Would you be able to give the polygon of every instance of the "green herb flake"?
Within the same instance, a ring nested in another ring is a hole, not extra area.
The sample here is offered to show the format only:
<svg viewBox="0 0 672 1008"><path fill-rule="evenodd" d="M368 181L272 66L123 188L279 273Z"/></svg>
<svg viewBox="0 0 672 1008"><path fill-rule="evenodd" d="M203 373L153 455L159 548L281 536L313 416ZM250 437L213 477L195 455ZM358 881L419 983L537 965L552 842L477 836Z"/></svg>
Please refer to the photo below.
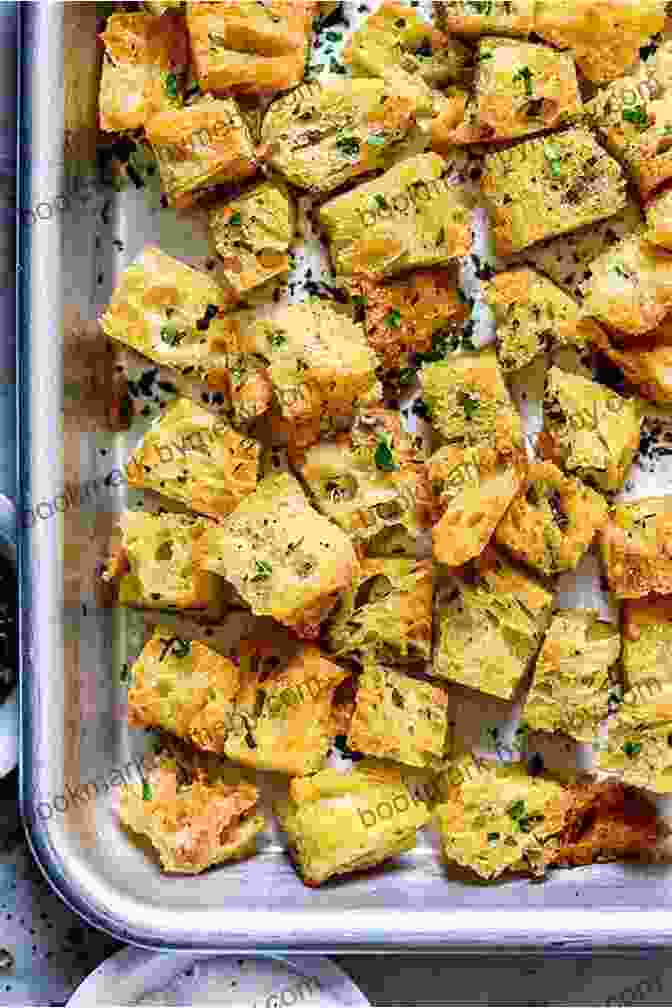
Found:
<svg viewBox="0 0 672 1008"><path fill-rule="evenodd" d="M340 32L328 31L326 34L326 40L333 42L339 42L342 38L342 33Z"/></svg>
<svg viewBox="0 0 672 1008"><path fill-rule="evenodd" d="M528 66L522 66L513 76L513 82L523 81L526 96L530 97L533 93L532 88L532 79L533 75L532 72Z"/></svg>
<svg viewBox="0 0 672 1008"><path fill-rule="evenodd" d="M625 279L629 279L631 277L623 264L617 263L611 268L613 272Z"/></svg>
<svg viewBox="0 0 672 1008"><path fill-rule="evenodd" d="M269 337L269 341L274 348L279 348L287 344L287 338L285 334L282 330L276 330L271 333Z"/></svg>
<svg viewBox="0 0 672 1008"><path fill-rule="evenodd" d="M638 755L642 750L642 744L639 742L634 742L628 741L622 746L622 750L630 759Z"/></svg>
<svg viewBox="0 0 672 1008"><path fill-rule="evenodd" d="M379 436L377 445L375 450L374 459L376 467L382 471L389 472L396 471L398 467L394 459L391 444L391 439L390 435Z"/></svg>
<svg viewBox="0 0 672 1008"><path fill-rule="evenodd" d="M268 561L262 560L255 560L255 568L256 572L251 581L261 581L270 578L272 573L272 566Z"/></svg>
<svg viewBox="0 0 672 1008"><path fill-rule="evenodd" d="M153 796L152 788L150 784L147 780L143 779L142 788L142 797L144 801L152 800Z"/></svg>
<svg viewBox="0 0 672 1008"><path fill-rule="evenodd" d="M557 148L553 145L549 144L545 144L543 150L546 158L549 164L551 175L555 178L560 178L562 173L561 160L561 155Z"/></svg>
<svg viewBox="0 0 672 1008"><path fill-rule="evenodd" d="M367 137L367 144L374 146L384 146L387 142L387 137L383 134L377 133L371 135Z"/></svg>
<svg viewBox="0 0 672 1008"><path fill-rule="evenodd" d="M237 226L241 225L242 221L242 216L240 212L236 210L231 216L228 221L229 225Z"/></svg>
<svg viewBox="0 0 672 1008"><path fill-rule="evenodd" d="M399 373L398 381L400 385L409 385L414 383L418 371L414 368L409 366L402 369Z"/></svg>
<svg viewBox="0 0 672 1008"><path fill-rule="evenodd" d="M494 55L492 51L483 51L480 55L479 59L481 60L479 61L484 61L493 58Z"/></svg>
<svg viewBox="0 0 672 1008"><path fill-rule="evenodd" d="M632 124L639 128L640 130L644 130L649 124L648 116L644 107L640 105L636 105L623 109L622 116L623 120Z"/></svg>
<svg viewBox="0 0 672 1008"><path fill-rule="evenodd" d="M165 89L168 96L172 99L177 100L179 95L177 77L173 72L166 74L165 81Z"/></svg>
<svg viewBox="0 0 672 1008"><path fill-rule="evenodd" d="M177 326L170 324L166 324L161 327L160 332L160 337L163 342L174 347L178 345L183 338L184 334L178 331Z"/></svg>
<svg viewBox="0 0 672 1008"><path fill-rule="evenodd" d="M517 821L526 815L525 807L525 802L523 799L519 799L512 804L506 811L512 820Z"/></svg>
<svg viewBox="0 0 672 1008"><path fill-rule="evenodd" d="M385 325L391 328L399 328L401 325L401 313L399 309L391 308L385 317Z"/></svg>
<svg viewBox="0 0 672 1008"><path fill-rule="evenodd" d="M469 422L473 419L480 407L480 402L478 398L471 396L468 392L464 392L461 396L460 403L464 410L466 418Z"/></svg>
<svg viewBox="0 0 672 1008"><path fill-rule="evenodd" d="M489 832L487 835L487 840L489 844L495 844L500 838L500 832Z"/></svg>
<svg viewBox="0 0 672 1008"><path fill-rule="evenodd" d="M360 150L360 141L355 137L341 137L336 140L335 145L343 154L349 157L358 157Z"/></svg>
<svg viewBox="0 0 672 1008"><path fill-rule="evenodd" d="M379 194L375 194L373 198L380 209L387 209L389 205L388 205L387 201L383 195Z"/></svg>
<svg viewBox="0 0 672 1008"><path fill-rule="evenodd" d="M176 657L180 659L187 657L190 653L191 647L191 643L180 639L176 639L173 644L172 650L172 654Z"/></svg>
<svg viewBox="0 0 672 1008"><path fill-rule="evenodd" d="M352 297L353 304L358 307L368 307L368 300L366 296L357 294Z"/></svg>
<svg viewBox="0 0 672 1008"><path fill-rule="evenodd" d="M436 245L439 246L445 242L445 227L442 226L439 230L436 241Z"/></svg>

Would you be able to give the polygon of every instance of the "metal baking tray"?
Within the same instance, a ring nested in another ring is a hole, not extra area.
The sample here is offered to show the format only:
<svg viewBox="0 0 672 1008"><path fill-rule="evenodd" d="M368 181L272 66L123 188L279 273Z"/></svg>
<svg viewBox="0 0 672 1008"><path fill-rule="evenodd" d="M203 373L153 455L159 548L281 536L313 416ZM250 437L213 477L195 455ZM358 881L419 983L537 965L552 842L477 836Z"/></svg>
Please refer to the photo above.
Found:
<svg viewBox="0 0 672 1008"><path fill-rule="evenodd" d="M672 942L672 872L668 866L605 865L552 873L543 885L515 879L492 885L470 884L446 871L429 830L416 849L392 865L314 890L302 886L277 837L269 832L255 858L192 877L168 877L118 828L110 786L146 748L143 734L128 730L124 715L124 688L114 673L127 650L139 650L141 631L136 618L101 605L96 586L111 527L128 494L116 477L141 430L135 422L129 434L109 433L104 407L111 388L103 342L95 324L121 270L149 239L192 262L204 261L204 237L166 212L158 214L146 192L102 190L94 184L73 186L73 177L94 178L99 50L95 37L105 5L40 1L20 4L22 152L20 168L20 559L22 630L22 811L34 854L57 893L82 917L121 940L149 947L207 951L257 950L348 951L440 949L453 952L617 950ZM585 580L564 588L566 600L577 591L584 602L598 582L594 565ZM485 703L480 719L502 717L502 705ZM465 690L456 700L458 715L472 703ZM654 491L658 477L642 473L646 492Z"/></svg>

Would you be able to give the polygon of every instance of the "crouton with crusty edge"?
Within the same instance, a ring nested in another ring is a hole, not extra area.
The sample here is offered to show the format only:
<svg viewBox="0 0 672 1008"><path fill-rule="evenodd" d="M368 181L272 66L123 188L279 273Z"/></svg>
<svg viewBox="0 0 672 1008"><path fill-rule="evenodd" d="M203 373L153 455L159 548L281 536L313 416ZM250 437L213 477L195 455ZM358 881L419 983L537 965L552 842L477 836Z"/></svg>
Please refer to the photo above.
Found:
<svg viewBox="0 0 672 1008"><path fill-rule="evenodd" d="M570 49L583 75L593 83L612 80L625 72L638 60L640 48L654 35L663 30L665 23L665 4L662 0L561 0L537 0L534 16L534 32L557 47Z"/></svg>
<svg viewBox="0 0 672 1008"><path fill-rule="evenodd" d="M546 576L553 576L576 567L607 520L608 508L602 496L575 479L566 476L551 462L530 463L527 474L517 495L496 529L494 540L518 559Z"/></svg>
<svg viewBox="0 0 672 1008"><path fill-rule="evenodd" d="M598 143L587 129L571 129L564 132L523 142L513 147L486 156L481 185L492 216L494 241L497 254L505 256L554 235L564 234L617 213L626 204L626 177L618 164Z"/></svg>
<svg viewBox="0 0 672 1008"><path fill-rule="evenodd" d="M220 256L226 281L238 297L243 297L247 292L288 271L290 262L288 251L294 235L295 215L293 200L286 187L277 181L265 181L233 198L218 203L209 212L210 233L215 249Z"/></svg>
<svg viewBox="0 0 672 1008"><path fill-rule="evenodd" d="M534 30L534 0L513 0L505 3L488 0L442 0L436 6L436 16L439 25L444 31L469 37L485 35L526 36Z"/></svg>
<svg viewBox="0 0 672 1008"><path fill-rule="evenodd" d="M664 191L647 204L645 213L647 226L644 236L648 242L672 252L672 187Z"/></svg>
<svg viewBox="0 0 672 1008"><path fill-rule="evenodd" d="M349 284L356 305L362 305L367 340L382 362L391 379L406 380L407 374L404 370L410 366L413 353L426 353L432 350L434 337L444 340L448 334L458 343L459 325L469 317L469 307L457 285L453 269L415 270L407 275L379 283L367 276L355 277Z"/></svg>
<svg viewBox="0 0 672 1008"><path fill-rule="evenodd" d="M119 522L121 534L120 544L108 564L103 579L118 584L118 604L141 608L190 610L199 611L204 618L215 619L222 615L223 595L219 579L202 567L199 561L199 549L202 538L213 525L209 520L181 514L156 514L138 511L124 511Z"/></svg>
<svg viewBox="0 0 672 1008"><path fill-rule="evenodd" d="M483 879L492 880L507 871L522 872L536 876L543 876L554 851L553 839L563 828L571 802L570 795L560 782L541 776L530 776L522 764L505 765L476 759L470 755L463 755L449 767L442 781L446 799L436 808L444 855L446 859L474 872Z"/></svg>
<svg viewBox="0 0 672 1008"><path fill-rule="evenodd" d="M436 153L425 153L410 157L396 164L381 176L336 197L321 205L318 211L319 221L329 242L332 260L337 273L346 276L368 274L378 277L390 276L407 270L447 264L468 253L471 246L471 210L464 188L449 180L449 163Z"/></svg>
<svg viewBox="0 0 672 1008"><path fill-rule="evenodd" d="M624 784L645 789L659 795L672 794L672 746L669 741L672 734L672 687L669 683L661 682L658 687L652 687L646 692L642 689L629 691L608 724L608 736L605 747L599 751L597 769L619 778Z"/></svg>
<svg viewBox="0 0 672 1008"><path fill-rule="evenodd" d="M382 76L392 67L399 67L409 73L419 76L429 84L438 85L463 79L473 58L471 52L466 46L441 32L418 15L417 10L396 0L384 0L380 7L366 19L360 28L350 37L343 54L345 63L351 65L354 76Z"/></svg>
<svg viewBox="0 0 672 1008"><path fill-rule="evenodd" d="M643 795L615 781L597 782L588 779L570 783L568 790L572 803L567 813L564 827L555 841L549 864L566 867L627 859L655 860L658 843L669 832L663 820L659 818L655 806Z"/></svg>
<svg viewBox="0 0 672 1008"><path fill-rule="evenodd" d="M566 348L574 349L579 355L585 354L599 333L599 326L592 320L584 318L577 303L545 276L528 267L497 273L491 281L484 284L484 297L494 314L496 327L498 356L504 372L515 372L531 363L538 355L546 351L561 351Z"/></svg>
<svg viewBox="0 0 672 1008"><path fill-rule="evenodd" d="M429 822L430 814L426 805L411 794L404 780L401 768L388 763L366 760L359 763L347 775L330 768L308 777L299 777L292 780L288 798L275 802L275 810L288 841L289 852L304 883L309 886L318 886L333 876L347 874L374 866L411 850L417 842L417 830Z"/></svg>
<svg viewBox="0 0 672 1008"><path fill-rule="evenodd" d="M383 408L373 408L359 412L350 431L330 440L321 441L304 451L291 453L292 463L307 486L316 507L344 530L355 541L368 542L385 530L401 528L415 538L426 528L428 521L429 492L423 459L414 446L411 438L402 428L399 414Z"/></svg>
<svg viewBox="0 0 672 1008"><path fill-rule="evenodd" d="M339 607L329 624L328 637L331 650L338 656L355 657L361 661L370 656L393 662L427 660L431 657L434 574L431 560L420 561L409 558L370 558L362 559L360 572L349 589L343 593Z"/></svg>
<svg viewBox="0 0 672 1008"><path fill-rule="evenodd" d="M475 92L462 121L450 134L450 139L457 145L517 139L567 124L580 116L582 107L574 62L570 54L558 52L546 46L505 38L484 37L479 43Z"/></svg>
<svg viewBox="0 0 672 1008"><path fill-rule="evenodd" d="M236 431L216 415L187 399L176 399L148 431L131 457L127 467L129 485L143 489L153 490L169 498L181 501L197 512L218 519L226 516L250 493L256 488L261 448L257 441Z"/></svg>
<svg viewBox="0 0 672 1008"><path fill-rule="evenodd" d="M201 91L219 94L267 95L293 87L302 80L308 48L311 17L311 4L300 0L271 0L262 4L251 0L229 0L225 3L197 1L187 3L187 20L193 60Z"/></svg>
<svg viewBox="0 0 672 1008"><path fill-rule="evenodd" d="M601 90L585 107L586 119L595 129L609 151L623 163L633 176L642 198L645 199L672 177L672 152L670 148L672 129L672 43L668 41L660 45L653 57L640 62L632 74L620 77Z"/></svg>
<svg viewBox="0 0 672 1008"><path fill-rule="evenodd" d="M439 638L434 657L433 674L441 678L457 682L487 694L510 700L536 654L551 616L552 595L533 577L515 568L489 546L484 551L463 573L450 595L441 606L439 614Z"/></svg>
<svg viewBox="0 0 672 1008"><path fill-rule="evenodd" d="M672 684L672 597L629 600L624 604L622 613L623 629L623 642L622 661L626 693L632 690L632 697L647 700L656 694L662 685Z"/></svg>
<svg viewBox="0 0 672 1008"><path fill-rule="evenodd" d="M644 498L616 505L601 534L600 547L611 591L619 598L628 599L641 598L651 593L662 595L672 594L672 496L668 497Z"/></svg>
<svg viewBox="0 0 672 1008"><path fill-rule="evenodd" d="M248 178L257 173L258 162L247 127L233 99L217 100L208 95L198 102L180 109L155 115L146 125L146 134L158 161L163 189L169 201L178 208L189 207L199 198L207 194L219 184L231 184Z"/></svg>
<svg viewBox="0 0 672 1008"><path fill-rule="evenodd" d="M380 79L347 78L334 75L322 81L310 81L273 102L263 120L261 143L269 147L269 163L294 186L315 193L326 193L362 175L384 168L414 125L416 117L416 103L410 93L405 94L396 86Z"/></svg>
<svg viewBox="0 0 672 1008"><path fill-rule="evenodd" d="M461 444L446 445L431 456L426 465L434 503L433 512L435 523L432 529L433 551L436 559L452 567L460 566L481 553L490 540L497 526L520 486L524 470L522 456L512 451L500 453L485 441L476 445L466 447Z"/></svg>
<svg viewBox="0 0 672 1008"><path fill-rule="evenodd" d="M259 790L236 768L226 766L216 757L171 743L153 758L142 781L123 784L119 798L119 816L122 824L135 834L148 840L157 852L163 870L170 873L197 874L214 865L246 857L254 853L257 835L264 828L265 820L259 812Z"/></svg>
<svg viewBox="0 0 672 1008"><path fill-rule="evenodd" d="M621 640L618 626L598 618L596 610L560 610L554 617L535 665L533 682L521 716L531 729L564 734L578 741L591 742L596 736L599 725L608 716L610 673L621 652Z"/></svg>
<svg viewBox="0 0 672 1008"><path fill-rule="evenodd" d="M230 725L235 700L240 684L239 668L229 659L197 640L182 640L170 627L158 625L130 670L130 685L128 695L128 710L129 724L133 727L141 726L162 729L182 739L196 741L192 736L204 719L208 722L219 721L222 741Z"/></svg>
<svg viewBox="0 0 672 1008"><path fill-rule="evenodd" d="M113 14L108 18L105 30L100 37L105 47L102 69L99 101L101 129L109 132L133 130L143 127L155 114L180 107L180 77L188 64L188 51L186 34L181 18L171 15L161 17L142 12Z"/></svg>
<svg viewBox="0 0 672 1008"><path fill-rule="evenodd" d="M230 298L209 276L167 255L156 247L147 246L134 262L124 270L110 302L99 323L108 337L135 350L156 363L173 368L186 380L203 381L208 387L224 396L224 404L232 409L236 420L250 419L266 411L272 397L272 389L265 371L265 361L255 353L255 347L247 338L248 327L242 315L225 315Z"/></svg>
<svg viewBox="0 0 672 1008"><path fill-rule="evenodd" d="M415 679L403 672L369 658L365 661L364 670L359 679L355 706L347 739L348 746L353 750L381 758L389 759L413 767L437 769L441 767L446 746L448 695L443 688L427 681Z"/></svg>
<svg viewBox="0 0 672 1008"><path fill-rule="evenodd" d="M636 336L652 331L661 323L672 307L672 253L647 243L642 237L635 235L626 238L605 252L590 265L591 276L584 284L583 312L608 326Z"/></svg>
<svg viewBox="0 0 672 1008"><path fill-rule="evenodd" d="M562 466L568 474L577 476L585 482L607 492L614 492L622 486L639 446L642 414L639 404L633 399L626 399L607 388L585 377L564 372L553 366L548 373L544 401L544 429L539 438L538 447L542 455Z"/></svg>
<svg viewBox="0 0 672 1008"><path fill-rule="evenodd" d="M639 337L606 329L602 327L596 335L595 344L622 372L626 380L644 398L663 405L672 403L672 318L668 315L657 328Z"/></svg>
<svg viewBox="0 0 672 1008"><path fill-rule="evenodd" d="M224 752L233 761L258 769L271 770L295 776L319 771L323 768L329 747L333 742L337 729L336 719L332 710L335 690L350 675L349 671L328 660L316 647L303 647L285 667L267 676L247 664L245 653L240 654L242 688L237 698L235 719L225 741Z"/></svg>
<svg viewBox="0 0 672 1008"><path fill-rule="evenodd" d="M487 443L500 455L514 460L525 455L523 434L520 417L511 400L494 350L488 349L481 353L458 355L448 359L424 365L420 373L422 392L432 423L447 443L465 446Z"/></svg>
<svg viewBox="0 0 672 1008"><path fill-rule="evenodd" d="M274 387L283 417L293 424L304 425L315 423L318 433L321 428L332 433L337 420L347 421L359 407L365 407L381 401L382 388L376 376L378 357L368 345L361 324L353 322L348 315L333 308L328 302L315 300L307 303L289 305L274 312L272 316L258 319L251 327L251 333L258 347L269 361L268 374Z"/></svg>
<svg viewBox="0 0 672 1008"><path fill-rule="evenodd" d="M311 507L299 483L288 474L282 473L264 479L219 526L210 529L200 544L199 558L205 569L227 579L256 615L268 615L294 630L299 637L314 638L320 633L320 625L336 604L338 594L348 587L358 571L359 565L352 545L347 535Z"/></svg>

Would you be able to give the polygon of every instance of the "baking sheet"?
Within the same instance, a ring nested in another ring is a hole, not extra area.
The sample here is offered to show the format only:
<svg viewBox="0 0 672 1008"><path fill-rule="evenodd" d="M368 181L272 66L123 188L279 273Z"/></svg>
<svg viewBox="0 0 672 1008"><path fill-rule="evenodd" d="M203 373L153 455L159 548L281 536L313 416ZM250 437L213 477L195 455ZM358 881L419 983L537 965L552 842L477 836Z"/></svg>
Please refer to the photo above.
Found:
<svg viewBox="0 0 672 1008"><path fill-rule="evenodd" d="M127 359L122 365L136 382L136 418L129 434L110 434L105 419L104 345L95 325L121 271L150 240L168 253L205 268L210 255L198 218L160 210L157 191L128 189L118 194L92 186L86 201L73 197L67 210L55 211L74 157L79 165L95 156L96 4L40 2L23 6L23 126L31 137L32 164L23 168L21 207L43 207L43 215L22 214L22 511L26 528L21 553L24 650L22 804L34 851L63 898L88 919L123 939L151 946L201 950L376 947L395 948L570 947L591 943L607 948L668 941L672 930L664 909L671 871L665 866L606 865L552 874L542 886L514 878L488 886L467 883L440 864L434 830L423 830L417 848L392 865L310 891L296 877L274 826L263 836L258 857L192 878L167 878L118 828L112 782L121 769L130 779L146 747L145 733L127 728L121 667L139 652L145 635L142 614L100 606L98 575L116 515L133 496L118 477L136 442L170 396L149 364ZM505 740L512 738L520 708L457 686L450 688L456 740L478 744L486 728L499 727ZM307 280L333 281L318 242L310 234L296 251L297 267L279 302L304 298ZM607 607L594 557L588 557L577 575L562 578L560 603ZM659 458L635 466L626 493L640 497L670 487L671 459ZM591 749L551 739L541 750L551 770L591 765ZM465 292L476 299L478 341L492 339L490 318L479 300L473 260L461 271ZM540 413L530 385L519 394L532 446ZM250 618L234 614L221 636L224 645L248 626ZM484 214L475 214L476 252L485 256L488 246ZM317 57L327 66L343 42L325 39ZM369 12L348 2L345 14L353 27ZM265 773L266 793L286 783ZM69 157L62 157L67 127Z"/></svg>

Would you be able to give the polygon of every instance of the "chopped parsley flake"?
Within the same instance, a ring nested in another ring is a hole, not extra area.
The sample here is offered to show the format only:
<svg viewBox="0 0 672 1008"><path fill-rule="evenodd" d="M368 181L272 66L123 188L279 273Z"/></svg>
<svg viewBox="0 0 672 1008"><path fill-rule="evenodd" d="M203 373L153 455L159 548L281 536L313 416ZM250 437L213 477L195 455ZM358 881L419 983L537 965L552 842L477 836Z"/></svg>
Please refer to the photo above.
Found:
<svg viewBox="0 0 672 1008"><path fill-rule="evenodd" d="M640 753L642 749L642 744L638 742L634 742L628 741L622 747L622 751L630 758L634 757Z"/></svg>
<svg viewBox="0 0 672 1008"><path fill-rule="evenodd" d="M409 385L413 383L416 377L417 372L415 368L409 366L401 369L398 379L400 385Z"/></svg>
<svg viewBox="0 0 672 1008"><path fill-rule="evenodd" d="M360 307L365 307L368 305L368 301L367 296L363 295L355 294L352 299L354 305Z"/></svg>
<svg viewBox="0 0 672 1008"><path fill-rule="evenodd" d="M525 803L523 799L515 801L506 811L512 820L517 821L525 815Z"/></svg>
<svg viewBox="0 0 672 1008"><path fill-rule="evenodd" d="M382 209L387 209L388 205L387 201L383 195L379 194L375 194L373 197L378 207Z"/></svg>
<svg viewBox="0 0 672 1008"><path fill-rule="evenodd" d="M142 788L142 796L143 800L152 800L153 796L152 788L150 784L147 780L143 779Z"/></svg>
<svg viewBox="0 0 672 1008"><path fill-rule="evenodd" d="M622 116L623 120L636 126L641 130L645 129L649 123L646 111L642 105L636 105L623 109Z"/></svg>
<svg viewBox="0 0 672 1008"><path fill-rule="evenodd" d="M464 409L465 415L467 420L472 420L475 415L478 411L480 404L479 399L470 395L467 391L461 394L460 403Z"/></svg>
<svg viewBox="0 0 672 1008"><path fill-rule="evenodd" d="M401 312L395 308L391 308L388 312L384 320L387 327L394 328L399 328L401 324Z"/></svg>
<svg viewBox="0 0 672 1008"><path fill-rule="evenodd" d="M526 95L528 97L532 96L532 72L528 66L524 66L515 73L513 77L513 82L523 81Z"/></svg>
<svg viewBox="0 0 672 1008"><path fill-rule="evenodd" d="M228 222L230 225L239 226L242 222L242 217L240 212L236 211L230 217Z"/></svg>
<svg viewBox="0 0 672 1008"><path fill-rule="evenodd" d="M176 75L173 73L167 73L165 80L165 89L168 96L173 99L178 99L178 84Z"/></svg>
<svg viewBox="0 0 672 1008"><path fill-rule="evenodd" d="M379 436L374 456L375 463L378 469L387 472L395 471L398 467L394 459L391 444L391 439L390 435Z"/></svg>
<svg viewBox="0 0 672 1008"><path fill-rule="evenodd" d="M184 334L178 331L177 327L171 324L167 324L161 327L160 334L161 340L170 346L177 346L182 339Z"/></svg>
<svg viewBox="0 0 672 1008"><path fill-rule="evenodd" d="M254 581L266 580L272 575L272 566L268 561L262 560L255 560L255 566L256 572L252 579Z"/></svg>
<svg viewBox="0 0 672 1008"><path fill-rule="evenodd" d="M282 330L276 330L270 334L269 339L270 342L273 347L278 348L284 346L287 342L287 338L285 334Z"/></svg>
<svg viewBox="0 0 672 1008"><path fill-rule="evenodd" d="M549 164L551 175L555 178L559 178L562 173L560 153L556 147L550 144L545 144L543 150L546 158Z"/></svg>
<svg viewBox="0 0 672 1008"><path fill-rule="evenodd" d="M351 157L358 157L360 150L360 141L355 137L342 137L336 140L336 147L345 155Z"/></svg>
<svg viewBox="0 0 672 1008"><path fill-rule="evenodd" d="M469 5L479 13L488 16L492 15L493 0L469 0Z"/></svg>
<svg viewBox="0 0 672 1008"><path fill-rule="evenodd" d="M493 54L494 55L492 51L483 51L480 55L480 61L488 60L489 59L493 58Z"/></svg>

